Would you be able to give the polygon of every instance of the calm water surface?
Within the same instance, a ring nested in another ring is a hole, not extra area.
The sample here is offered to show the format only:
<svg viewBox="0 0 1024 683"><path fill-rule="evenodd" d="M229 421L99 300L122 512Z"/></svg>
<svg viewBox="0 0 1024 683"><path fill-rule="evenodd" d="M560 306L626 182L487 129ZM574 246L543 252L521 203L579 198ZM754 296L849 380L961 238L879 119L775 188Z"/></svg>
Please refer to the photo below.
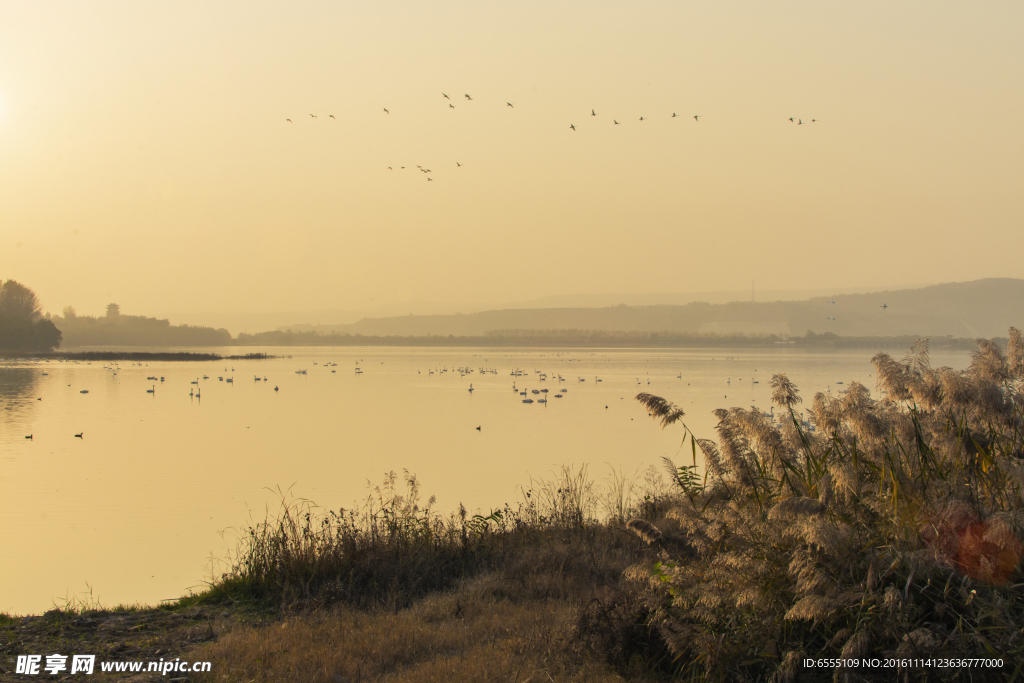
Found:
<svg viewBox="0 0 1024 683"><path fill-rule="evenodd" d="M717 350L600 350L572 351L488 349L303 348L265 349L282 357L268 360L132 364L8 362L0 366L0 612L37 613L92 589L91 598L107 605L175 599L210 576L211 558L223 558L234 545L232 530L278 506L277 487L330 508L354 507L388 471L407 469L420 478L424 495L436 495L439 510L487 510L520 500L519 488L565 464L588 464L595 478L617 469L631 475L678 454L683 428L659 429L632 397L645 390L680 403L697 435L714 436L714 408L755 405L768 410L771 374L786 371L809 402L816 391L838 391L855 379L874 390L870 351L835 353L775 349L753 352ZM968 353L933 355L932 364L966 368ZM548 403L523 404L518 390L548 389ZM222 354L252 352L247 349L212 350Z"/></svg>

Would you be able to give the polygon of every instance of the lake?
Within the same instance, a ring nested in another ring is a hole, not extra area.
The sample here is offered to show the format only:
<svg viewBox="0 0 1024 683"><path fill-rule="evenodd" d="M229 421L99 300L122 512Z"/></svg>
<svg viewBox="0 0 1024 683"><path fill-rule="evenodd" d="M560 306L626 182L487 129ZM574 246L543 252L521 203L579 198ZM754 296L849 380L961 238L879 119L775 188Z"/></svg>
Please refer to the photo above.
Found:
<svg viewBox="0 0 1024 683"><path fill-rule="evenodd" d="M616 470L640 477L666 455L683 464L681 425L662 430L633 398L642 390L676 401L687 413L685 421L699 436L715 437L714 408L755 405L768 411L772 373L787 372L808 404L816 391L837 392L854 380L875 391L870 351L830 352L791 349L580 350L348 347L258 348L277 357L265 360L131 363L11 361L0 364L0 591L0 612L36 614L70 599L93 600L105 606L176 598L203 584L234 545L234 531L279 506L279 489L327 508L356 507L390 470L417 474L425 498L435 494L439 511L488 511L519 500L532 478L550 478L560 465L586 465L597 480ZM969 353L933 354L932 364L966 368ZM255 352L248 348L205 350L225 355Z"/></svg>

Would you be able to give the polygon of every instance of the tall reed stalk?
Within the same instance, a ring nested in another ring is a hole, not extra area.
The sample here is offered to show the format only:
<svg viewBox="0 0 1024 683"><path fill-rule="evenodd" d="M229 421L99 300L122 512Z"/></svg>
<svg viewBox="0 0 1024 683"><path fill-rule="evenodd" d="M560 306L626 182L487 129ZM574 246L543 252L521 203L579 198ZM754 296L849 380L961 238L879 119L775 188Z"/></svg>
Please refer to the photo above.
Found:
<svg viewBox="0 0 1024 683"><path fill-rule="evenodd" d="M977 676L1013 677L1024 664L1024 605L1021 601L1024 463L1024 347L1019 332L1012 328L1008 353L981 339L967 371L930 367L927 340L920 340L900 362L882 353L873 357L881 398L872 398L867 388L854 382L839 398L817 393L810 408L813 432L797 416L800 392L784 374L771 380L778 421L756 408L718 409L718 443L688 434L691 451L702 456L705 477L698 481L687 467L674 479L683 496L662 530L629 526L646 540L657 534L661 560L652 566L638 565L627 572L652 607L652 620L688 675L704 680L870 680L871 673L852 667L864 657L930 658L1003 658L1003 667L979 672L959 665L945 668L905 665L895 673L910 680L979 680ZM642 393L637 398L664 427L682 421L683 412L663 398ZM823 671L802 669L805 657L839 658L846 664Z"/></svg>

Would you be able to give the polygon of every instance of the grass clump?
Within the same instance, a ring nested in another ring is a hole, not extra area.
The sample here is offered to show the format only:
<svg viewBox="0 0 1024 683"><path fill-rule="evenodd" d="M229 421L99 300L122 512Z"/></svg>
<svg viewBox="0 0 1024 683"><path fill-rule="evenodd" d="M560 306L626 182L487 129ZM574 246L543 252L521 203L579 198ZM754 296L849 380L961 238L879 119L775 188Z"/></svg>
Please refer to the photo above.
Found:
<svg viewBox="0 0 1024 683"><path fill-rule="evenodd" d="M389 474L357 510L320 511L307 501L283 501L278 515L253 524L241 534L233 568L192 601L233 603L232 612L254 610L272 618L240 625L192 657L208 659L231 680L317 681L558 680L663 680L673 667L667 648L647 622L650 615L646 603L616 587L624 569L656 554L621 526L627 517L664 508L668 487L642 488L637 479L614 473L610 482L592 482L586 467L562 467L552 480L532 480L520 504L473 515L463 510L445 516L433 511L434 500L421 501L419 481L413 476ZM648 472L647 483L658 479Z"/></svg>
<svg viewBox="0 0 1024 683"><path fill-rule="evenodd" d="M697 478L694 467L672 467L681 496L661 527L632 521L629 528L661 551L657 562L639 563L625 572L651 611L648 623L656 628L688 678L712 681L870 680L881 672L846 666L826 670L802 668L804 657L829 657L852 663L866 657L1003 659L1001 668L919 667L912 662L888 673L903 680L1003 680L1022 673L1024 605L1020 597L1024 479L1024 342L1014 328L1006 355L993 343L981 339L967 371L930 367L927 340L920 340L901 362L883 353L873 357L881 397L873 400L867 388L854 382L842 396L815 395L810 411L815 430L805 427L793 409L803 398L784 374L771 380L778 421L756 408L718 409L718 443L687 433L695 467L700 452L705 476ZM641 393L637 398L664 427L682 421L683 412L663 398Z"/></svg>
<svg viewBox="0 0 1024 683"><path fill-rule="evenodd" d="M385 607L394 611L411 606L417 598L453 587L461 580L487 572L506 572L525 581L553 570L597 585L614 581L622 569L648 551L617 524L638 510L631 508L635 482L620 475L606 488L592 482L586 468L563 467L552 481L533 480L519 504L472 515L463 508L446 516L434 510L435 499L421 500L419 479L407 472L401 478L392 472L369 494L360 509L320 510L308 501L283 499L278 515L250 525L241 535L231 570L211 583L209 590L191 600L227 601L290 611L339 603L361 609ZM611 524L596 519L601 509L621 511ZM551 598L563 591L552 586L544 589L536 582L530 590L550 593Z"/></svg>

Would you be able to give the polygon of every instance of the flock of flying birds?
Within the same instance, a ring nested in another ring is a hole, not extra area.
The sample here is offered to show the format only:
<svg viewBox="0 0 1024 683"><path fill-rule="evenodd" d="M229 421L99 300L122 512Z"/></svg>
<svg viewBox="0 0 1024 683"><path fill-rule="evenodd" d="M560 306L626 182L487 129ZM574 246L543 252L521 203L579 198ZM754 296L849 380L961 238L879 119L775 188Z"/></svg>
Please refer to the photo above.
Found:
<svg viewBox="0 0 1024 683"><path fill-rule="evenodd" d="M445 92L440 93L444 99L448 101L448 107L455 110L455 106L451 99ZM788 121L797 125L805 125L801 118L790 117ZM427 169L419 165L415 167L426 175L432 173L431 169ZM466 101L475 101L469 94L465 92L464 97ZM576 132L577 128L574 123L570 123L568 128ZM699 123L701 115L697 114L692 116L695 121ZM596 110L592 108L590 117L598 117ZM669 118L682 118L674 111ZM638 121L643 122L651 117L640 116ZM514 104L510 102L506 102L507 108L514 108ZM613 125L621 125L617 119L612 120ZM390 111L386 108L382 108L385 114L390 115ZM314 119L318 119L317 115L310 113L309 116ZM293 123L292 119L286 117L285 121L289 123ZM456 167L462 167L461 163L456 160ZM809 123L816 123L818 119L811 119ZM329 114L328 117L337 120L333 114ZM426 181L431 181L434 179L428 175ZM388 166L387 170L394 170L393 166ZM407 168L405 166L401 166L399 170Z"/></svg>

